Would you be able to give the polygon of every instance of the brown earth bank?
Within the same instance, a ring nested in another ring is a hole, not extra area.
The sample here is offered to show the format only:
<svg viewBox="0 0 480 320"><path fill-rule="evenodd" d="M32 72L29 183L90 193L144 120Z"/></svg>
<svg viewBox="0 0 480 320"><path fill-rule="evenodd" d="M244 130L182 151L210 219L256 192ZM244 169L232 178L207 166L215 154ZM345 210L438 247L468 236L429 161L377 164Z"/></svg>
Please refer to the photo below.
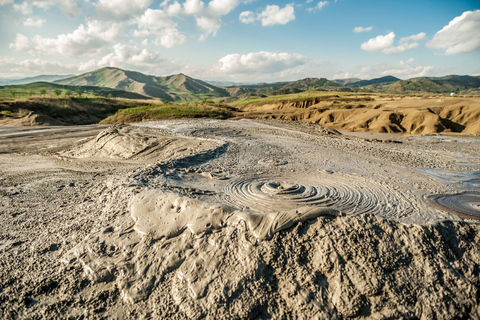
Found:
<svg viewBox="0 0 480 320"><path fill-rule="evenodd" d="M99 122L120 109L146 105L149 103L143 100L113 98L109 99L105 98L32 98L15 100L5 99L0 99L0 126L48 126L83 125L95 124Z"/></svg>
<svg viewBox="0 0 480 320"><path fill-rule="evenodd" d="M243 112L235 118L284 119L288 120L305 121L319 124L326 127L351 131L389 133L404 133L417 135L443 132L469 134L480 134L480 98L476 97L414 96L389 96L374 94L370 95L360 95L340 96L334 95L304 100L289 101L289 100L264 104L260 102L249 104L242 108Z"/></svg>
<svg viewBox="0 0 480 320"><path fill-rule="evenodd" d="M254 120L226 121L199 119L149 122L136 125L57 127L31 130L0 127L0 305L0 316L5 319L167 319L480 319L480 225L429 205L425 197L434 194L454 194L467 190L480 197L479 136L428 137L424 139L377 134L374 139L360 138L309 123L273 120ZM478 199L465 204L471 211L478 207Z"/></svg>
<svg viewBox="0 0 480 320"><path fill-rule="evenodd" d="M123 99L90 98L86 99L53 99L55 98L11 101L0 101L0 125L18 126L95 124L100 122L113 124L129 123L166 117L202 117L206 116L235 119L280 119L315 123L325 127L355 132L400 133L415 135L441 133L480 134L480 98L475 96L452 97L437 95L391 95L381 94L331 93L319 92L285 96L279 99L271 98L243 102L233 107L223 104L208 104L196 103L191 111L188 104L171 104L165 105L161 102ZM133 112L117 112L117 110L148 105L155 107L145 111L137 110ZM178 108L179 112L163 112L162 108Z"/></svg>

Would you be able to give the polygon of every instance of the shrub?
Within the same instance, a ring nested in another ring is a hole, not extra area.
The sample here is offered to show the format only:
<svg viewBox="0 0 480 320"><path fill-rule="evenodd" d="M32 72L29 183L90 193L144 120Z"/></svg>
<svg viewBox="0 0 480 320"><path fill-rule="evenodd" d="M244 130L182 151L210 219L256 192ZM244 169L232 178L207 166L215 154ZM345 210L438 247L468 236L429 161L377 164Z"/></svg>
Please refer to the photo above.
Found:
<svg viewBox="0 0 480 320"><path fill-rule="evenodd" d="M62 91L61 89L57 88L56 87L53 91L53 92L57 97L61 95Z"/></svg>

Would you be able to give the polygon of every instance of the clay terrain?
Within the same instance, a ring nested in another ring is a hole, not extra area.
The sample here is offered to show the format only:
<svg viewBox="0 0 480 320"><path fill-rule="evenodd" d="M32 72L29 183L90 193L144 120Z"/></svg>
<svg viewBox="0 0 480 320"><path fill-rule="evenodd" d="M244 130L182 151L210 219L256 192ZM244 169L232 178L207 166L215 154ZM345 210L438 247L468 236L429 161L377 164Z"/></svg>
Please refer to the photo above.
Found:
<svg viewBox="0 0 480 320"><path fill-rule="evenodd" d="M392 109L387 121L367 122L366 115L381 112L366 100L365 107L351 109L348 116L331 109L332 122L311 107L267 105L244 110L240 120L185 119L140 122L135 124L56 127L0 127L0 317L4 319L420 319L480 319L480 140L477 120L472 120L477 109L462 102L463 118L450 111L446 101L415 109ZM444 129L442 134L407 136L397 132L427 133L433 122L447 127L452 121L463 126L463 130ZM424 129L404 130L424 117ZM252 112L262 113L261 119L247 119Z"/></svg>
<svg viewBox="0 0 480 320"><path fill-rule="evenodd" d="M243 102L239 104L243 112L237 114L234 119L249 118L294 120L315 123L327 127L359 132L398 133L406 133L416 135L444 132L453 132L465 134L480 134L480 98L476 96L453 97L437 95L393 95L373 93L326 93L314 96L308 93L303 93L291 98L269 98Z"/></svg>

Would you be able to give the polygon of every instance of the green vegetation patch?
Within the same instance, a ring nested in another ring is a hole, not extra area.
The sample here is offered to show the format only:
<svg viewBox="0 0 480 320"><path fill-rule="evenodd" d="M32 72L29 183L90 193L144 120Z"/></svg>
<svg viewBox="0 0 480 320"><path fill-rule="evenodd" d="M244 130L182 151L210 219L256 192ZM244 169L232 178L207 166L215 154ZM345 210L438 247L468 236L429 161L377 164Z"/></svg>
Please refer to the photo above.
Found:
<svg viewBox="0 0 480 320"><path fill-rule="evenodd" d="M181 118L206 118L225 119L231 116L233 109L226 105L214 103L211 101L205 101L201 104L178 104L168 103L161 105L153 104L118 110L115 114L100 122L103 124L128 123L133 122L137 122L149 120L172 119Z"/></svg>
<svg viewBox="0 0 480 320"><path fill-rule="evenodd" d="M315 103L322 101L337 101L346 103L349 102L362 102L371 101L374 99L368 94L364 94L345 92L333 91L307 91L299 93L283 95L271 96L264 98L260 98L244 100L243 101L239 100L231 103L231 105L241 109L248 106L259 106L267 104L282 103L290 103L306 101L315 101Z"/></svg>

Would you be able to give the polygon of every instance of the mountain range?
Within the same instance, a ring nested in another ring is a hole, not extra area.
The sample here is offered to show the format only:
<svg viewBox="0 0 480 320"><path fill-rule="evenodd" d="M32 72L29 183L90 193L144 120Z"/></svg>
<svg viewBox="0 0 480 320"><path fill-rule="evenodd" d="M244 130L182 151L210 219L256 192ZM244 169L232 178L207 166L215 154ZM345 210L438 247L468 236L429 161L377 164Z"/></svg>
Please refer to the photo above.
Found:
<svg viewBox="0 0 480 320"><path fill-rule="evenodd" d="M201 99L206 99L231 96L226 89L209 84L201 80L191 78L183 74L179 74L162 77L153 76L133 71L129 71L111 67L107 67L95 71L64 79L55 81L54 83L75 86L98 86L138 93L144 96L170 101L191 101Z"/></svg>
<svg viewBox="0 0 480 320"><path fill-rule="evenodd" d="M465 76L453 75L442 77L421 77L404 80L391 76L386 76L369 80L363 80L355 78L330 80L323 78L307 78L295 81L249 84L245 83L237 84L226 82L208 82L192 78L181 73L173 75L160 77L111 67L107 67L76 76L68 76L58 80L58 76L43 76L27 78L36 81L40 79L55 79L50 80L52 87L57 86L67 87L73 90L77 88L98 88L99 96L113 92L113 96L124 97L129 96L144 99L155 98L168 101L192 101L218 99L228 102L240 99L249 99L275 95L280 95L310 91L369 91L389 93L435 93L448 94L452 92L459 94L480 94L480 76ZM212 83L226 85L221 87Z"/></svg>

